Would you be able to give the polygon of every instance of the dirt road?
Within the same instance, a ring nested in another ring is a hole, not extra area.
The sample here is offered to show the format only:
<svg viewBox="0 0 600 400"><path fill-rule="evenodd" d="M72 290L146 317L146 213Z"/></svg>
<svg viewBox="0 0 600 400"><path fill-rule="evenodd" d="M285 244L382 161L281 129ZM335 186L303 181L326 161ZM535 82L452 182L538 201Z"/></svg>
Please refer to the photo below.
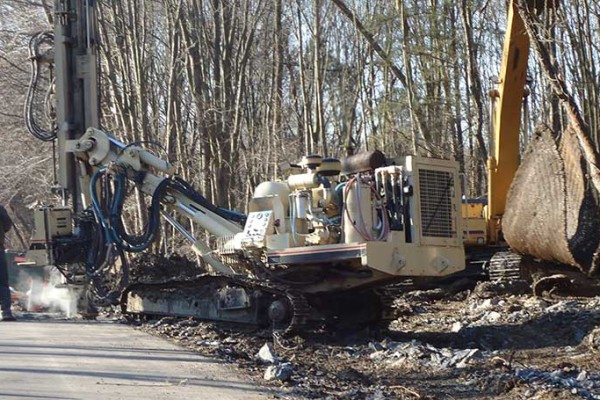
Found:
<svg viewBox="0 0 600 400"><path fill-rule="evenodd" d="M156 337L135 330L128 326L113 322L98 322L43 320L36 319L23 319L14 323L0 323L0 398L5 399L169 399L173 398L206 399L263 399L271 397L268 392L252 383L241 379L240 374L225 363L190 352Z"/></svg>

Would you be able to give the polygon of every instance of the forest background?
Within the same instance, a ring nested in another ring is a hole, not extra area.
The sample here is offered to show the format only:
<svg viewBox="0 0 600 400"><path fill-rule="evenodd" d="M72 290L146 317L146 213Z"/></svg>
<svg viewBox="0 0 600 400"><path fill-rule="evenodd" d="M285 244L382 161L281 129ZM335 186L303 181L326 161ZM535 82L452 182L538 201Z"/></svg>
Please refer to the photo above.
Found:
<svg viewBox="0 0 600 400"><path fill-rule="evenodd" d="M505 30L507 3L499 0L130 0L98 0L101 68L102 128L125 142L159 143L161 147L149 145L148 149L176 163L180 175L218 205L243 211L257 183L279 177L281 163L298 161L304 153L340 157L377 148L389 156L410 154L457 159L465 176L464 195L484 198L486 191L486 160L490 151L490 101L487 93L496 85ZM9 247L25 249L32 227L32 207L41 202L52 203L53 169L52 145L34 138L26 132L23 111L30 75L28 44L33 33L51 29L53 1L0 0L0 203L7 206L18 227L9 238ZM543 18L544 38L581 109L595 142L600 143L600 3L592 0L563 1L558 9ZM535 58L531 56L521 151L541 120L559 127L564 119ZM143 225L143 211L130 213L134 225Z"/></svg>

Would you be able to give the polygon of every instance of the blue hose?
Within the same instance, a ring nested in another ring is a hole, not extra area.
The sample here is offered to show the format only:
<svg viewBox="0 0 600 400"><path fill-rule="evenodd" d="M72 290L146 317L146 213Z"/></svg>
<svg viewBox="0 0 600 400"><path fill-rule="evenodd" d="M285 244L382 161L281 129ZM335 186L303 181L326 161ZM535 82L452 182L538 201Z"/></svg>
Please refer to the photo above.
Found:
<svg viewBox="0 0 600 400"><path fill-rule="evenodd" d="M160 226L160 202L167 188L179 192L188 197L202 206L226 219L240 223L245 222L246 216L243 214L217 207L193 189L188 183L177 177L164 179L160 182L153 194L149 211L150 216L148 225L143 234L139 235L131 235L127 233L122 221L122 211L126 193L127 176L123 173L111 173L110 177L114 178L115 186L114 193L112 197L107 187L104 194L107 216L99 198L97 190L97 182L102 178L108 179L109 175L106 167L101 167L93 174L90 180L90 189L93 211L102 228L107 242L115 245L120 249L130 252L140 252L148 248L153 241Z"/></svg>
<svg viewBox="0 0 600 400"><path fill-rule="evenodd" d="M108 217L106 216L99 199L96 188L98 180L102 177L107 175L106 168L102 167L95 172L90 181L90 190L92 201L93 210L103 229L107 242L114 244L119 248L129 252L140 252L148 248L154 240L159 227L160 217L160 200L165 190L169 183L168 179L163 180L156 189L152 197L152 203L150 207L150 220L147 229L142 235L136 236L127 234L123 225L122 216L122 210L125 197L125 187L126 177L122 174L113 175L115 179L115 194L109 199L109 194L105 192L105 197L107 201Z"/></svg>

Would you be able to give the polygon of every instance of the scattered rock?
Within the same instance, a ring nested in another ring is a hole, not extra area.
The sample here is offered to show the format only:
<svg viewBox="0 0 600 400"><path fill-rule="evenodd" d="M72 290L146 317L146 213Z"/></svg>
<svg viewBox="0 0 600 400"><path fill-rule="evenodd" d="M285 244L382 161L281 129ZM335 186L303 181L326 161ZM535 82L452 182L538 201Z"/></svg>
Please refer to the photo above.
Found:
<svg viewBox="0 0 600 400"><path fill-rule="evenodd" d="M206 347L217 347L221 345L221 342L217 341L197 341L196 344L197 346Z"/></svg>
<svg viewBox="0 0 600 400"><path fill-rule="evenodd" d="M423 290L416 290L406 293L405 297L410 301L426 301L424 302L439 300L449 295L449 292L441 288L435 288L437 289Z"/></svg>
<svg viewBox="0 0 600 400"><path fill-rule="evenodd" d="M584 381L588 379L588 375L587 371L583 370L577 375L577 376L576 380L582 382L580 381Z"/></svg>
<svg viewBox="0 0 600 400"><path fill-rule="evenodd" d="M522 295L527 294L531 292L531 288L528 282L521 280L512 280L507 282L489 281L479 282L473 291L472 296L478 298L492 298L498 296L506 296L507 294Z"/></svg>
<svg viewBox="0 0 600 400"><path fill-rule="evenodd" d="M376 392L366 397L367 400L385 400L388 398L384 393L382 390L377 390Z"/></svg>
<svg viewBox="0 0 600 400"><path fill-rule="evenodd" d="M384 346L380 343L376 342L369 342L369 346L368 344L369 349L375 352L384 350Z"/></svg>
<svg viewBox="0 0 600 400"><path fill-rule="evenodd" d="M548 306L548 302L538 297L531 297L524 300L523 305L527 308L539 309L543 309L547 307Z"/></svg>
<svg viewBox="0 0 600 400"><path fill-rule="evenodd" d="M272 344L268 342L264 344L256 355L256 356L261 362L270 364L274 364L278 362L278 358L275 354Z"/></svg>
<svg viewBox="0 0 600 400"><path fill-rule="evenodd" d="M577 307L577 305L578 305L576 301L561 301L559 302L549 306L545 309L545 312L553 312L553 313L574 311Z"/></svg>
<svg viewBox="0 0 600 400"><path fill-rule="evenodd" d="M491 323L495 323L499 321L502 317L502 316L499 312L493 311L490 312L485 315L486 322L487 321Z"/></svg>
<svg viewBox="0 0 600 400"><path fill-rule="evenodd" d="M589 347L594 350L600 350L600 327L597 327L597 328L593 330L585 337L584 341L587 345Z"/></svg>
<svg viewBox="0 0 600 400"><path fill-rule="evenodd" d="M577 394L585 399L595 400L600 398L600 376L590 376L586 371L582 371L575 375L564 371L560 369L549 372L532 368L517 368L515 371L515 376L524 381L533 384L534 388L547 389L564 389L574 394Z"/></svg>
<svg viewBox="0 0 600 400"><path fill-rule="evenodd" d="M293 367L291 363L285 362L287 363L282 363L275 365L269 366L266 370L264 374L264 379L268 381L275 380L286 381L290 379L293 372Z"/></svg>
<svg viewBox="0 0 600 400"><path fill-rule="evenodd" d="M424 344L417 341L409 342L392 342L382 343L383 350L375 351L369 355L369 358L375 361L384 361L391 367L413 369L417 366L436 369L457 368L465 368L469 363L473 359L481 354L480 349L465 349L437 348L429 344Z"/></svg>
<svg viewBox="0 0 600 400"><path fill-rule="evenodd" d="M457 322L454 323L451 328L451 332L457 333L460 332L463 327L463 325L462 323L457 321Z"/></svg>

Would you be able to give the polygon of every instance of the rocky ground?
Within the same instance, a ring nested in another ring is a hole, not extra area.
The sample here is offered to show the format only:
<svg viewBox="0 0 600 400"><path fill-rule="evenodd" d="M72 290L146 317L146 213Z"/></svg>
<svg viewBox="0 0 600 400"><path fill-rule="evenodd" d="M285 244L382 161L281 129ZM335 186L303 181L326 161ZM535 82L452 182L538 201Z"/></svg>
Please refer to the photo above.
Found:
<svg viewBox="0 0 600 400"><path fill-rule="evenodd" d="M261 382L279 389L279 398L290 399L567 399L600 399L600 297L583 298L546 294L540 297L529 295L525 289L482 282L472 289L456 293L442 290L410 291L399 293L394 303L399 317L387 326L351 332L333 332L317 329L292 338L282 339L268 330L186 319L165 318L140 324L140 329L165 337L193 350L229 361Z"/></svg>

